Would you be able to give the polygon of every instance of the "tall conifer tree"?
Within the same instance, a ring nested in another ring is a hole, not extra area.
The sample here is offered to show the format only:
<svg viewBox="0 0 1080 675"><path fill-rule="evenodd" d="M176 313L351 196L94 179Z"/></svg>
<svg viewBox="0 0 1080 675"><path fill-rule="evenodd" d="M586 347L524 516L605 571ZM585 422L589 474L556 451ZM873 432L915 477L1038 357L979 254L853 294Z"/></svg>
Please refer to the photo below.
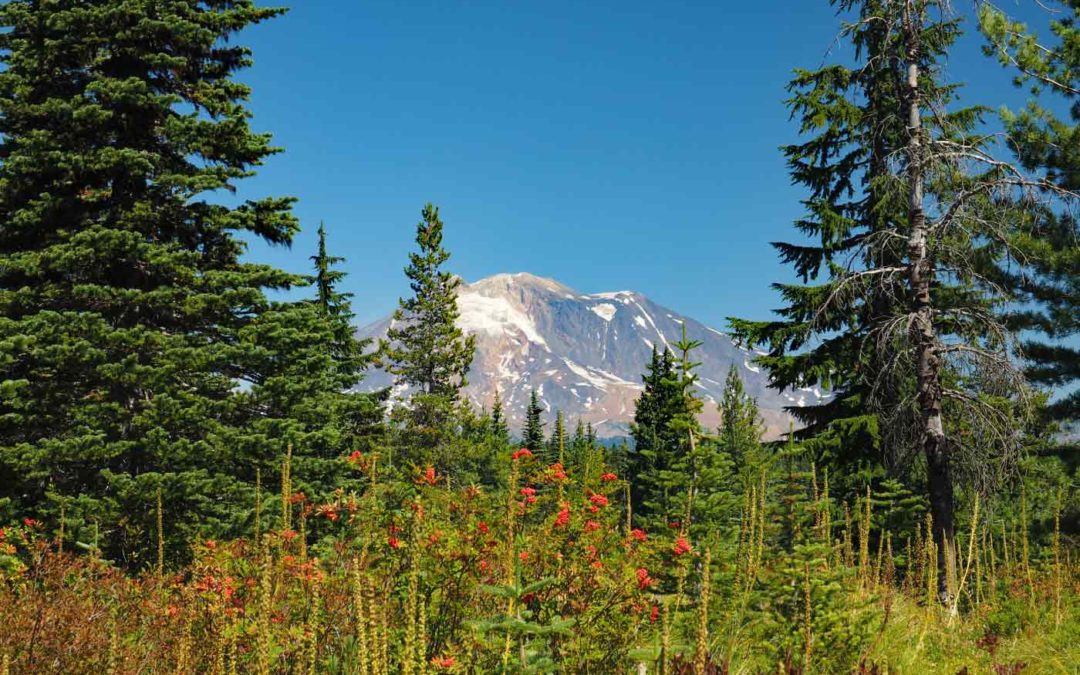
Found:
<svg viewBox="0 0 1080 675"><path fill-rule="evenodd" d="M530 400L526 410L526 420L523 428L522 445L535 453L542 452L545 446L543 411L537 392L533 389L530 395Z"/></svg>
<svg viewBox="0 0 1080 675"><path fill-rule="evenodd" d="M256 347L240 337L269 307L263 289L290 287L301 279L267 266L241 262L244 235L288 245L297 229L289 198L266 198L225 207L213 194L230 190L275 151L268 137L249 128L248 88L233 77L251 63L249 50L231 39L244 27L278 16L283 10L256 7L252 0L194 3L189 0L70 2L11 0L0 7L0 230L0 498L8 511L38 517L54 516L65 501L69 532L85 537L91 522L99 526L105 551L132 565L145 560L157 490L165 495L169 531L179 537L197 530L236 534L239 504L246 504L254 463L284 452L281 441L259 446L231 442L245 434L253 414L237 398Z"/></svg>
<svg viewBox="0 0 1080 675"><path fill-rule="evenodd" d="M395 376L397 383L416 389L409 398L408 408L398 408L406 423L403 449L408 455L439 453L453 433L453 420L460 402L460 391L467 383L466 377L475 353L475 336L466 336L456 324L458 317L457 292L462 280L443 268L451 255L443 246L443 223L440 218L438 208L429 203L422 210L422 218L416 228L417 251L411 253L405 270L413 295L400 301L382 349L388 363L388 371ZM433 461L432 457L414 456L405 460Z"/></svg>

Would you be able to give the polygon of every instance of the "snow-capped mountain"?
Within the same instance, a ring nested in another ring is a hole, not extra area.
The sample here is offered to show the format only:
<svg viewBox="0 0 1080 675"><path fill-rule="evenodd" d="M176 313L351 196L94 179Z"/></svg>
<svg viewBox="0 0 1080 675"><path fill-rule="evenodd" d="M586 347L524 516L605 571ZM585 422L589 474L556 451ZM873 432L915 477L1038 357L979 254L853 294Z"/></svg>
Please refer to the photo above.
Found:
<svg viewBox="0 0 1080 675"><path fill-rule="evenodd" d="M726 334L657 304L633 291L582 294L551 279L523 273L499 274L461 287L459 294L460 328L477 337L477 350L465 394L473 403L490 407L497 388L513 427L520 428L532 388L536 389L548 411L562 410L572 425L579 419L592 423L600 437L626 436L642 386L641 380L654 345L659 349L675 344L681 337L681 323L685 322L688 336L704 343L694 354L699 366L701 394L706 403L702 421L712 428L718 421L717 405L729 367L736 367L750 393L757 398L770 436L788 429L789 419L783 407L815 403L824 397L818 390L799 390L780 394L767 388L765 375L751 363L752 354L735 346ZM362 337L383 338L392 320L388 317L359 330ZM389 386L391 378L378 370L366 378L365 389Z"/></svg>

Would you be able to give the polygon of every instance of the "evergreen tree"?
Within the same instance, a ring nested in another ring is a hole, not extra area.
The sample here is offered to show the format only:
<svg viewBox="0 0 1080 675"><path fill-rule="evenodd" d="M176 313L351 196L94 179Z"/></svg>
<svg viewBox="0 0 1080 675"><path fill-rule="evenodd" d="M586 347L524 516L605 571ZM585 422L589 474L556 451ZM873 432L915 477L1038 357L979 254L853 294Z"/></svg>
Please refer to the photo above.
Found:
<svg viewBox="0 0 1080 675"><path fill-rule="evenodd" d="M818 134L809 143L787 149L793 179L809 188L808 215L797 226L821 243L815 247L780 245L781 257L807 280L825 272L826 280L818 285L777 285L787 303L776 322L733 321L737 336L750 344L767 343L770 354L759 359L775 387L825 385L841 391L834 408L868 406L890 460L912 472L924 467L938 548L940 589L945 598L954 566L954 484L957 471L985 485L1001 474L1002 461L1015 456L1026 398L1023 381L1012 364L1013 345L1007 328L994 319L994 310L1011 299L984 275L990 265L1014 252L1004 234L1029 215L1002 197L1030 186L1013 167L990 156L986 135L973 133L981 118L982 108L952 108L957 88L942 82L942 63L960 31L939 0L892 3L875 0L844 0L835 4L856 14L843 33L853 42L857 64L851 68L835 66L800 76L792 104L805 132ZM856 465L876 463L878 458L853 455ZM837 469L853 465L842 457Z"/></svg>
<svg viewBox="0 0 1080 675"><path fill-rule="evenodd" d="M740 477L744 488L753 484L764 467L764 458L761 451L762 426L757 403L745 390L743 382L736 369L732 366L725 381L725 385L719 408L721 419L717 440L718 448L730 457L736 472Z"/></svg>
<svg viewBox="0 0 1080 675"><path fill-rule="evenodd" d="M564 417L560 409L556 414L553 430L547 445L547 449L545 460L549 463L560 461L566 465L567 435Z"/></svg>
<svg viewBox="0 0 1080 675"><path fill-rule="evenodd" d="M417 389L410 397L408 408L396 409L406 425L401 442L406 461L436 461L430 454L445 455L454 416L458 409L460 391L467 383L466 376L475 354L475 336L466 337L456 323L459 316L457 293L461 280L442 268L451 256L443 247L443 223L439 217L438 208L429 203L423 209L416 231L417 251L409 254L409 263L405 270L413 295L400 300L382 350L388 364L387 370L396 377L396 383Z"/></svg>
<svg viewBox="0 0 1080 675"><path fill-rule="evenodd" d="M176 538L235 535L247 513L255 465L283 453L283 438L259 445L233 442L247 436L252 415L239 395L256 348L242 337L269 307L263 290L289 288L301 279L264 265L242 263L243 235L288 245L297 229L289 198L266 198L226 207L217 196L275 152L268 135L251 131L246 103L250 90L233 76L251 63L249 50L231 39L239 30L283 13L242 0L198 4L186 0L71 2L10 1L0 6L0 223L0 506L6 513L55 520L58 500L66 503L67 531L87 541L93 522L105 553L134 566L145 562L159 488L168 507L167 530Z"/></svg>
<svg viewBox="0 0 1080 675"><path fill-rule="evenodd" d="M502 403L500 392L496 388L493 405L490 416L490 432L494 451L502 450L508 447L510 443L510 434Z"/></svg>
<svg viewBox="0 0 1080 675"><path fill-rule="evenodd" d="M654 347L647 371L643 376L644 388L636 404L634 420L631 425L634 447L630 457L631 498L634 513L643 522L660 522L675 517L685 503L686 494L681 499L670 491L672 475L676 469L685 433L674 424L677 418L686 414L686 402L676 373L674 357L667 348L660 354Z"/></svg>
<svg viewBox="0 0 1080 675"><path fill-rule="evenodd" d="M1080 422L1080 349L1069 341L1080 334L1080 225L1062 195L1054 189L1043 190L1043 208L1017 232L1014 243L1023 254L1010 261L1014 266L1001 266L1001 277L1018 293L1022 309L1012 309L1007 316L1014 328L1033 336L1024 343L1024 352L1029 364L1027 375L1034 383L1057 389L1060 394L1048 408L1052 417L1067 423ZM1074 193L1080 188L1080 97L1080 55L1074 46L1080 41L1080 4L1066 0L1058 0L1062 14L1049 23L1054 43L1044 43L1026 25L1013 21L989 3L980 5L979 24L990 43L986 51L1017 72L1016 85L1032 88L1033 93L1056 96L1070 103L1068 119L1063 119L1037 97L1029 100L1026 110L1003 113L1010 146L1023 166L1056 187ZM1027 263L1017 269L1016 262Z"/></svg>
<svg viewBox="0 0 1080 675"><path fill-rule="evenodd" d="M318 252L312 259L315 273L310 280L317 295L312 299L276 303L239 334L242 341L251 345L253 356L246 378L252 385L239 395L243 406L255 414L247 435L234 441L254 452L259 445L274 443L274 439L284 439L293 447L291 475L294 488L312 498L327 495L339 488L349 488L352 474L340 458L354 450L370 453L380 446L385 392L365 393L356 391L372 359L363 349L370 341L355 338L350 295L339 291L337 285L346 275L334 267L344 260L327 254L325 229L320 226Z"/></svg>
<svg viewBox="0 0 1080 675"><path fill-rule="evenodd" d="M530 400L526 412L526 418L523 430L522 445L535 453L542 452L545 447L544 424L542 417L543 411L537 392L533 389L530 395Z"/></svg>

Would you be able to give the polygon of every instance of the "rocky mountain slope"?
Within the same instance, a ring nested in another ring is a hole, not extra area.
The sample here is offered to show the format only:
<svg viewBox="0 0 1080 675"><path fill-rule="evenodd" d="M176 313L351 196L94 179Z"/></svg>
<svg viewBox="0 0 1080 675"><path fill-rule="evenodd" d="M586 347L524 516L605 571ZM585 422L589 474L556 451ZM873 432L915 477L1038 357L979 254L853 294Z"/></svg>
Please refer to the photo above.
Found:
<svg viewBox="0 0 1080 675"><path fill-rule="evenodd" d="M810 404L823 398L822 392L811 389L780 393L767 389L765 375L750 362L752 354L735 346L727 334L666 308L633 291L583 294L552 280L524 273L496 275L461 287L459 299L461 329L477 336L477 351L465 395L476 404L490 406L497 388L514 429L520 428L531 390L535 388L549 411L562 410L573 425L578 418L592 423L600 437L626 436L651 349L674 345L681 337L681 323L685 321L689 337L704 342L694 355L702 364L698 370L702 397L706 402L703 423L714 427L719 417L716 408L728 370L734 365L750 393L758 399L769 436L788 429L789 417L782 409L786 406ZM360 336L383 338L391 322L389 317L360 329ZM376 370L365 380L365 389L390 385L388 374Z"/></svg>

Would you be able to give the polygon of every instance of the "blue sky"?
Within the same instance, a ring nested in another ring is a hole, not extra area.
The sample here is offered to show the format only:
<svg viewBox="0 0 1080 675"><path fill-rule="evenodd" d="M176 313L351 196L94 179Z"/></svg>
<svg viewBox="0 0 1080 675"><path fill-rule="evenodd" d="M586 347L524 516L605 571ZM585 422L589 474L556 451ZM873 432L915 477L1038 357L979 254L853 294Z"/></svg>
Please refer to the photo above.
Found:
<svg viewBox="0 0 1080 675"><path fill-rule="evenodd" d="M768 284L788 277L767 242L794 237L791 221L800 215L800 191L791 186L778 147L798 138L782 102L792 68L817 66L828 59L839 24L826 0L755 2L645 2L622 0L500 2L303 0L284 17L246 31L239 39L253 48L256 66L242 75L253 87L254 128L271 132L284 151L243 184L240 196L293 195L304 229L291 250L252 245L249 258L306 271L319 220L326 220L332 251L347 258L348 281L360 324L384 315L408 289L402 271L423 203L440 204L453 271L470 281L499 272L526 271L555 278L583 292L631 289L721 329L728 315L765 319L778 300ZM995 105L1019 100L1006 72L981 54L974 36L957 47L949 66L952 78L970 83L968 101Z"/></svg>

